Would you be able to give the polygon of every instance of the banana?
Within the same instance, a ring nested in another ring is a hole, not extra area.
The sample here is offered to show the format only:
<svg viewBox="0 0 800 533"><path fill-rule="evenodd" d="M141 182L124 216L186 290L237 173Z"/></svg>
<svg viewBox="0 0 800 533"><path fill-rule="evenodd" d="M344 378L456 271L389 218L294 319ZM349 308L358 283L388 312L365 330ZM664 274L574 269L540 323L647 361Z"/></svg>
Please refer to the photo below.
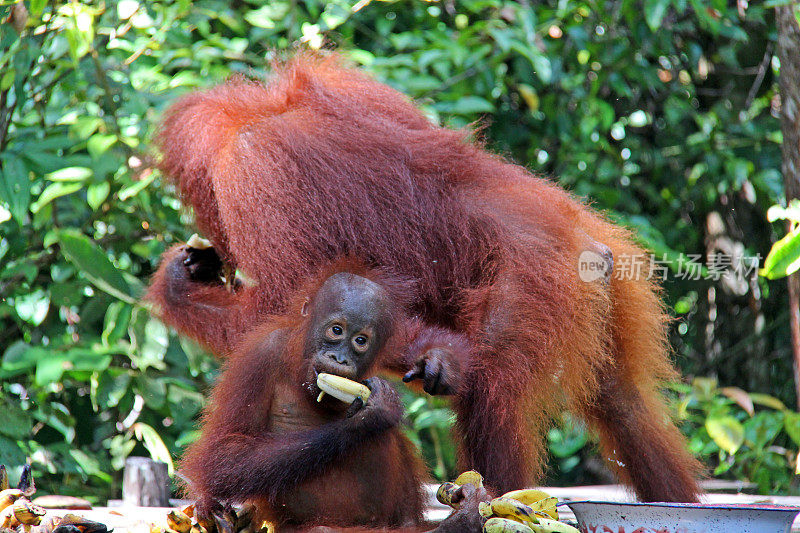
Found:
<svg viewBox="0 0 800 533"><path fill-rule="evenodd" d="M533 509L529 506L513 499L503 497L499 497L491 500L490 504L493 515L498 517L507 518L523 522L531 521L536 522L536 520Z"/></svg>
<svg viewBox="0 0 800 533"><path fill-rule="evenodd" d="M454 483L450 482L446 482L441 484L437 491L436 497L439 502L448 506L452 506L452 496L455 491L458 490L458 486Z"/></svg>
<svg viewBox="0 0 800 533"><path fill-rule="evenodd" d="M556 507L557 502L557 498L549 496L547 493L534 489L524 489L511 491L502 495L502 497L516 500L531 507L536 514L540 516L547 516L554 520L558 520L558 515Z"/></svg>
<svg viewBox="0 0 800 533"><path fill-rule="evenodd" d="M483 478L481 474L474 470L470 470L462 473L455 479L454 483L458 485L463 485L469 483L473 484L477 489L483 487Z"/></svg>
<svg viewBox="0 0 800 533"><path fill-rule="evenodd" d="M364 385L343 377L325 373L320 373L317 377L317 386L322 390L317 399L318 403L326 393L346 403L351 403L359 396L365 403L370 395L370 389Z"/></svg>
<svg viewBox="0 0 800 533"><path fill-rule="evenodd" d="M254 525L252 522L254 517L256 513L256 507L252 504L248 503L241 507L236 513L236 523L235 527L238 531Z"/></svg>
<svg viewBox="0 0 800 533"><path fill-rule="evenodd" d="M41 517L45 515L46 513L45 509L33 504L25 498L21 498L16 501L13 507L13 513L16 519L24 526L38 526L41 522Z"/></svg>
<svg viewBox="0 0 800 533"><path fill-rule="evenodd" d="M185 506L181 509L181 512L190 518L194 518L195 505L191 504L190 504Z"/></svg>
<svg viewBox="0 0 800 533"><path fill-rule="evenodd" d="M191 236L187 242L187 246L191 248L200 249L207 249L213 247L210 241L206 239L201 237L196 233Z"/></svg>
<svg viewBox="0 0 800 533"><path fill-rule="evenodd" d="M0 511L0 531L4 528L9 529L15 528L19 524L15 517L13 512L14 508L13 504Z"/></svg>
<svg viewBox="0 0 800 533"><path fill-rule="evenodd" d="M3 491L9 488L8 476L6 469L4 465L0 464L0 491Z"/></svg>
<svg viewBox="0 0 800 533"><path fill-rule="evenodd" d="M191 529L191 533L208 533L207 529L198 523L194 523Z"/></svg>
<svg viewBox="0 0 800 533"><path fill-rule="evenodd" d="M479 502L478 507L478 511L480 515L484 518L491 518L493 515L491 504L488 502Z"/></svg>
<svg viewBox="0 0 800 533"><path fill-rule="evenodd" d="M579 530L565 523L545 518L538 518L538 524L531 525L532 530L536 533L580 533Z"/></svg>
<svg viewBox="0 0 800 533"><path fill-rule="evenodd" d="M192 525L192 520L188 515L181 511L177 510L171 510L167 516L167 524L169 528L178 532L179 533L189 533Z"/></svg>
<svg viewBox="0 0 800 533"><path fill-rule="evenodd" d="M18 499L23 496L22 491L18 489L6 489L0 492L0 511L10 506Z"/></svg>
<svg viewBox="0 0 800 533"><path fill-rule="evenodd" d="M487 520L483 527L483 533L533 533L534 530L530 527L514 520L499 517L495 517Z"/></svg>

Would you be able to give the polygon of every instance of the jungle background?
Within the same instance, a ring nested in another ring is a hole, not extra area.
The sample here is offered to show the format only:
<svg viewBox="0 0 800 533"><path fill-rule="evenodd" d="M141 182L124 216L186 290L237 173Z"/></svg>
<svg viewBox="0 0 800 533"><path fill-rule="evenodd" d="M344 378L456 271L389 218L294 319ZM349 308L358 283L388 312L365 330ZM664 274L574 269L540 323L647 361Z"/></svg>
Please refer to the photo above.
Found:
<svg viewBox="0 0 800 533"><path fill-rule="evenodd" d="M1 0L0 9L0 257L0 462L10 467L12 480L27 459L32 463L40 491L88 496L96 501L119 496L122 465L130 453L171 461L196 435L196 420L218 369L214 359L161 324L138 301L165 248L192 235L192 217L156 169L152 138L164 108L185 92L217 84L236 72L260 78L269 75L269 59L299 48L336 48L349 60L416 100L433 120L455 128L477 124L488 147L560 183L633 230L669 269L664 296L674 318L670 334L684 381L668 388L676 418L712 476L752 482L761 493L795 493L800 427L793 382L786 279L721 275L712 254L763 259L786 230L778 205L786 205L782 179L775 8L786 1L668 0L547 0L540 2L492 0L298 2L294 0L104 1ZM582 424L566 415L547 436L551 454L547 483L572 484L608 481L608 474ZM421 447L436 479L449 478L455 471L453 446L448 431L453 416L443 401L404 393L409 417L408 433ZM689 267L702 267L699 279L683 277Z"/></svg>

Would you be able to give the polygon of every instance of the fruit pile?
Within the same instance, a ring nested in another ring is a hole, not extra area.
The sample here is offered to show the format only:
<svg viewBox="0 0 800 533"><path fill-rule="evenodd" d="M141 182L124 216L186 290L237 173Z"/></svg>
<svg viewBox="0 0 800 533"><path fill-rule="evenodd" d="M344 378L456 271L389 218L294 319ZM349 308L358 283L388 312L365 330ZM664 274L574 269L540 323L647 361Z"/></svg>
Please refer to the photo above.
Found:
<svg viewBox="0 0 800 533"><path fill-rule="evenodd" d="M541 491L533 489L524 489L509 492L488 502L480 502L479 512L486 520L483 527L483 533L580 533L578 529L559 521L556 507L557 499ZM462 484L471 483L478 489L483 486L483 477L476 471L467 471L458 476L455 481L442 484L437 491L437 500L456 509L460 507L460 502L454 502L454 496Z"/></svg>
<svg viewBox="0 0 800 533"><path fill-rule="evenodd" d="M63 516L45 516L47 512L44 508L31 502L30 498L36 491L30 465L24 465L18 488L9 488L8 476L4 465L0 465L0 531L11 531L19 533L108 533L108 529L104 524L92 521L73 514L67 514Z"/></svg>
<svg viewBox="0 0 800 533"><path fill-rule="evenodd" d="M207 519L196 516L194 505L188 505L180 509L171 510L166 516L166 528L157 524L153 524L150 529L150 533L274 533L275 529L270 523L264 522L258 525L253 523L253 517L255 509L253 505L245 505L238 509L229 507Z"/></svg>

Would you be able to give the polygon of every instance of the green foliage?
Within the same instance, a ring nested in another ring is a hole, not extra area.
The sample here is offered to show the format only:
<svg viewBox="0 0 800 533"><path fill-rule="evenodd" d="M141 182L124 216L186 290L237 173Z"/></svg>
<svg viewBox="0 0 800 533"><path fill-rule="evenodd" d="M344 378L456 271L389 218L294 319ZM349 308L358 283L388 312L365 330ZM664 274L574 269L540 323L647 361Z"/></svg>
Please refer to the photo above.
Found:
<svg viewBox="0 0 800 533"><path fill-rule="evenodd" d="M691 385L678 384L673 387L680 394L676 405L678 418L681 422L684 430L690 437L689 445L691 450L713 468L713 476L752 482L760 494L799 492L796 474L800 444L800 413L787 409L782 402L775 397L763 394L750 394L736 387L718 388L716 381L708 378L696 378Z"/></svg>
<svg viewBox="0 0 800 533"><path fill-rule="evenodd" d="M794 199L786 209L776 205L770 208L767 213L767 219L771 222L778 220L786 220L790 222L791 228L787 234L773 245L765 261L764 267L760 273L770 279L781 278L790 275L800 269L800 200Z"/></svg>
<svg viewBox="0 0 800 533"><path fill-rule="evenodd" d="M191 218L154 167L151 138L162 110L181 93L215 84L236 73L260 77L269 72L269 60L289 49L336 45L348 59L415 99L432 119L456 128L480 121L486 145L539 172L549 175L632 229L676 271L680 254L705 255L720 248L748 255L765 254L775 236L765 216L767 208L782 201L774 53L775 32L770 9L753 1L742 14L734 3L675 0L564 0L530 4L508 0L371 1L210 0L73 2L33 0L20 3L0 2L0 393L0 462L16 466L30 456L44 489L100 497L116 494L123 459L130 453L177 454L195 436L193 422L216 368L213 360L154 320L138 300L161 252L191 234ZM666 284L668 302L681 319L672 335L681 366L690 373L716 373L722 381L758 391L778 382L777 396L791 400L784 292L765 280L736 284L725 279L671 280ZM446 434L453 418L440 401L408 397L411 432L439 477L453 475L453 445ZM593 479L575 456L586 457L586 435L567 419L548 435L558 478L579 482ZM728 418L710 424L731 452L740 435ZM753 449L746 438L731 458ZM694 433L709 432L705 423L689 426ZM787 485L780 480L763 484L773 490Z"/></svg>

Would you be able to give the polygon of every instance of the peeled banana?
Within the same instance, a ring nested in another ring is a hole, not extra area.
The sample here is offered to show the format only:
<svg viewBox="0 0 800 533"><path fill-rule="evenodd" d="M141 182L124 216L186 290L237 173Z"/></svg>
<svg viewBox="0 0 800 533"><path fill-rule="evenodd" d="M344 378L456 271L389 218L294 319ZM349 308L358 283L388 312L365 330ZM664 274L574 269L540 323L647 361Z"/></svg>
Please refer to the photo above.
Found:
<svg viewBox="0 0 800 533"><path fill-rule="evenodd" d="M187 246L191 248L198 249L207 249L213 247L210 241L206 239L201 237L196 233L191 236L187 242Z"/></svg>
<svg viewBox="0 0 800 533"><path fill-rule="evenodd" d="M365 403L371 392L369 388L362 384L343 377L325 373L320 373L317 377L317 385L321 391L317 399L318 402L322 400L324 394L328 394L346 403L352 403L359 396Z"/></svg>
<svg viewBox="0 0 800 533"><path fill-rule="evenodd" d="M494 517L487 520L483 527L483 533L534 533L534 530L530 527L514 520L498 517Z"/></svg>

